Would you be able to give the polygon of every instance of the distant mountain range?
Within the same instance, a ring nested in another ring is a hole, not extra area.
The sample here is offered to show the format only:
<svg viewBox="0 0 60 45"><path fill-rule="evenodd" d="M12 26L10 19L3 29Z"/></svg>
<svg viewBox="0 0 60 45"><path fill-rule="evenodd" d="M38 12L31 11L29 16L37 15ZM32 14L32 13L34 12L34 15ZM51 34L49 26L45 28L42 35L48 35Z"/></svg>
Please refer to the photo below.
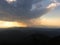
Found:
<svg viewBox="0 0 60 45"><path fill-rule="evenodd" d="M30 28L26 27L28 28L22 28L24 27L20 28L22 27L18 28L15 27L15 28L1 29L0 30L0 44L3 44L1 45L6 44L18 44L22 45L20 44L25 45L26 44L27 45L28 44L29 45L31 44L36 45L34 44L39 45L43 45L47 44L45 45L56 44L60 44L60 29L56 29L46 28ZM53 43L56 42L59 41L59 43Z"/></svg>

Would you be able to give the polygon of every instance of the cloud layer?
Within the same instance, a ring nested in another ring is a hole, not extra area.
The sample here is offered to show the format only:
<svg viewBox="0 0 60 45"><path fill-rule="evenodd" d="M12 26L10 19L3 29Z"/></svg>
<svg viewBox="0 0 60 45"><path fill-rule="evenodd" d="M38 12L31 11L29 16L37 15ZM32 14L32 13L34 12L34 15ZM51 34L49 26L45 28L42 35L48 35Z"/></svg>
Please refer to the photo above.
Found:
<svg viewBox="0 0 60 45"><path fill-rule="evenodd" d="M28 21L28 20L41 17L43 15L53 9L59 4L60 4L60 3L56 2L56 0L19 0L13 1L9 3L7 2L9 1L4 0L0 0L0 20L4 20L13 21L22 21L27 23L30 24L32 22ZM49 3L45 2L48 1L49 1ZM49 5L44 4L47 3Z"/></svg>
<svg viewBox="0 0 60 45"><path fill-rule="evenodd" d="M7 15L7 18L10 17L9 19L13 17L13 19L17 18L18 19L28 19L37 18L47 12L48 9L44 8L40 9L41 8L41 4L39 3L43 0L17 0L14 2L9 3L5 0L0 0L0 10L1 10L3 14L0 15L1 18L1 15L4 19ZM34 6L36 7L33 7ZM33 8L34 8L34 9L33 10Z"/></svg>

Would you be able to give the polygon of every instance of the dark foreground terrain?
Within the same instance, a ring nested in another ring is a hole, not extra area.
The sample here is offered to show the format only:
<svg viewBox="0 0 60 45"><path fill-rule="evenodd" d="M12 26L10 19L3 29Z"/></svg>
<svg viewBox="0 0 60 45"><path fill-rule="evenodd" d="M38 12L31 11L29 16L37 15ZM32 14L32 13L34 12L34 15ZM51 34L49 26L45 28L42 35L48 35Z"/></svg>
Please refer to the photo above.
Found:
<svg viewBox="0 0 60 45"><path fill-rule="evenodd" d="M24 44L29 45L46 45L44 44L48 45L55 44L55 45L59 45L60 43L60 29L54 28L56 29L50 28L11 28L7 29L0 29L0 45L6 45L4 44L12 45L12 44L16 45L20 44L18 45L26 45Z"/></svg>

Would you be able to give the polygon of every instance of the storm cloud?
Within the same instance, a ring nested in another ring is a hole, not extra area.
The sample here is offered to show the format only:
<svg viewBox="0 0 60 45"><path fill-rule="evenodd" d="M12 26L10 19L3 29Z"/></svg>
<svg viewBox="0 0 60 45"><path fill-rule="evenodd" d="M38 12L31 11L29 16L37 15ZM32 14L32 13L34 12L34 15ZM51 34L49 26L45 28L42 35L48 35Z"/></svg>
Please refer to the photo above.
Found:
<svg viewBox="0 0 60 45"><path fill-rule="evenodd" d="M51 9L55 7L49 7L51 3L50 3L45 7L44 8L45 4L44 3L42 4L43 1L47 1L45 0L20 0L12 1L11 3L7 3L9 2L5 0L0 0L0 20L4 20L13 21L23 21L28 23L29 24L30 24L30 20L29 22L28 20L41 17L43 15L51 10L53 10ZM54 2L53 4L55 4ZM50 8L47 8L48 7Z"/></svg>
<svg viewBox="0 0 60 45"><path fill-rule="evenodd" d="M31 7L35 4L38 4L36 3L43 1L41 0L16 0L16 1L9 4L6 0L0 0L0 17L3 17L0 19L3 19L8 18L13 20L18 19L18 20L23 19L28 19L37 18L46 12L47 11L44 12L45 9L39 10L41 9L38 10L36 6L36 9L35 9L31 11L31 9L34 7ZM39 8L40 8L40 7L39 6Z"/></svg>

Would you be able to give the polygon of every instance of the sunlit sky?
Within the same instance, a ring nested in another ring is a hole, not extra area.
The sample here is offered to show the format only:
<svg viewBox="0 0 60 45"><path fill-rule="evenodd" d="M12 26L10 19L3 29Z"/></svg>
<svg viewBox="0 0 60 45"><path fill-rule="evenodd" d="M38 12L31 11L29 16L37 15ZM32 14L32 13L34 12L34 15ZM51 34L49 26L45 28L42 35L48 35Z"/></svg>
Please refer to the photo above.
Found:
<svg viewBox="0 0 60 45"><path fill-rule="evenodd" d="M39 26L40 25L41 26L42 25L42 26L47 26L47 27L59 27L60 28L60 4L58 4L59 6L56 6L54 3L49 6L48 6L49 9L50 7L55 7L55 8L53 8L54 9L48 12L49 12L41 16L40 19L39 18L37 20L35 20L35 24L34 21L32 21L35 25ZM54 0L57 1L57 3L60 3L60 0ZM46 1L47 4L47 1ZM39 21L40 20L40 21Z"/></svg>
<svg viewBox="0 0 60 45"><path fill-rule="evenodd" d="M46 14L41 17L42 21L42 25L46 25L55 26L60 26L60 6L58 7L57 7L52 11L50 11L50 12Z"/></svg>
<svg viewBox="0 0 60 45"><path fill-rule="evenodd" d="M16 22L12 21L14 22L8 21L0 21L0 28L6 28L17 27L27 27L27 25L22 22Z"/></svg>

